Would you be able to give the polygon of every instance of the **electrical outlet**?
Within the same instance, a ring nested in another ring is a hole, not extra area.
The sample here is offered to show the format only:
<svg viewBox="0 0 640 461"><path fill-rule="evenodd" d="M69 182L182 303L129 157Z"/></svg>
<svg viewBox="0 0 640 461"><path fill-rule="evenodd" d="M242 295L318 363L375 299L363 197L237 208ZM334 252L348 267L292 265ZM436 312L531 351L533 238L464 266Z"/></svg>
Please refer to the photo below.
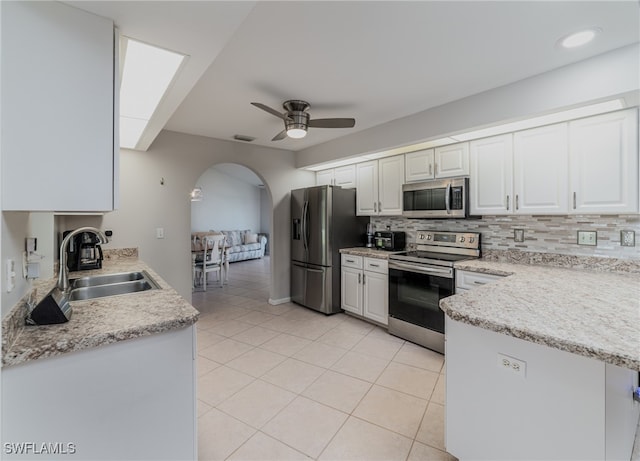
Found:
<svg viewBox="0 0 640 461"><path fill-rule="evenodd" d="M524 242L524 229L514 229L514 241L517 242Z"/></svg>
<svg viewBox="0 0 640 461"><path fill-rule="evenodd" d="M597 231L577 231L577 244L582 245L597 246Z"/></svg>
<svg viewBox="0 0 640 461"><path fill-rule="evenodd" d="M497 355L497 366L501 369L507 371L524 379L526 376L526 362L519 359L499 353Z"/></svg>
<svg viewBox="0 0 640 461"><path fill-rule="evenodd" d="M635 245L635 231L631 230L622 230L620 233L620 241L621 246L634 247Z"/></svg>
<svg viewBox="0 0 640 461"><path fill-rule="evenodd" d="M156 238L159 239L163 239L164 237L164 228L158 227L160 228L156 228Z"/></svg>

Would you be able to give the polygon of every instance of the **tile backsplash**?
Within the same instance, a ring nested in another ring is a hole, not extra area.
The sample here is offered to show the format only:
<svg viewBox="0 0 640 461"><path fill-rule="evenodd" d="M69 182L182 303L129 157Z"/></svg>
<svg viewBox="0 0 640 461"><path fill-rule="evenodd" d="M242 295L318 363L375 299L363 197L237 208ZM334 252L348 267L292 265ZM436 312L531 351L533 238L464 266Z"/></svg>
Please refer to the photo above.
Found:
<svg viewBox="0 0 640 461"><path fill-rule="evenodd" d="M477 232L482 234L482 250L519 250L525 252L533 252L563 254L582 256L602 256L625 259L640 259L640 214L632 215L614 215L514 216L484 216L480 218L441 220L411 219L400 217L371 217L376 230L384 230L388 225L392 230L405 231L408 245L416 243L416 231L423 230L458 231ZM597 246L577 245L577 230L597 231ZM636 232L635 247L620 246L621 230L630 230ZM524 229L524 242L514 242L514 229Z"/></svg>

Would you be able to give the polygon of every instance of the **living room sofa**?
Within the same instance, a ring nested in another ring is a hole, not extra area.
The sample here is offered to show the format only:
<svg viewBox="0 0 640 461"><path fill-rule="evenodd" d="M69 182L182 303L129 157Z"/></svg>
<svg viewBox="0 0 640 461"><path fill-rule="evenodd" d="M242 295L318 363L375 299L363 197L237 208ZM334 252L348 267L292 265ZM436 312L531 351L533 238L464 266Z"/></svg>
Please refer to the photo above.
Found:
<svg viewBox="0 0 640 461"><path fill-rule="evenodd" d="M218 232L223 233L226 237L227 257L229 262L234 262L252 259L261 258L265 255L265 250L267 243L267 239L265 235L253 232L250 230L223 230Z"/></svg>

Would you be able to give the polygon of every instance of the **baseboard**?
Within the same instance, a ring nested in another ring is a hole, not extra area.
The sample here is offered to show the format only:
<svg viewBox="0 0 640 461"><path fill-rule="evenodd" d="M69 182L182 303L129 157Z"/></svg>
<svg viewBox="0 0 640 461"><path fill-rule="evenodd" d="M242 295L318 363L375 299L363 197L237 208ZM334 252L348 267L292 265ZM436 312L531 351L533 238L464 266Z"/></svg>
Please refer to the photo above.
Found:
<svg viewBox="0 0 640 461"><path fill-rule="evenodd" d="M285 297L287 298L275 299L269 298L268 302L272 305L277 305L289 302L291 301L291 298L289 297Z"/></svg>

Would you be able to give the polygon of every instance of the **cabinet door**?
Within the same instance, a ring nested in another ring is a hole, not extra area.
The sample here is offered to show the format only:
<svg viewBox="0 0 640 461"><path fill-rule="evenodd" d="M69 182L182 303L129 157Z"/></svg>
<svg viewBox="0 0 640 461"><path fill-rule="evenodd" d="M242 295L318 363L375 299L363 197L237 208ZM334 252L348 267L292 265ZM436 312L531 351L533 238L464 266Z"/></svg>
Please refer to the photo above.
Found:
<svg viewBox="0 0 640 461"><path fill-rule="evenodd" d="M356 269L349 267L343 267L341 271L341 306L344 310L355 314L362 315L363 311L362 286L362 270Z"/></svg>
<svg viewBox="0 0 640 461"><path fill-rule="evenodd" d="M325 170L316 172L316 184L317 186L324 185L333 185L334 181L334 170L332 169L327 169L329 170Z"/></svg>
<svg viewBox="0 0 640 461"><path fill-rule="evenodd" d="M357 206L356 215L374 215L378 213L378 161L363 162L356 165L356 188Z"/></svg>
<svg viewBox="0 0 640 461"><path fill-rule="evenodd" d="M402 215L402 186L404 182L404 155L399 155L379 160L378 207L378 215Z"/></svg>
<svg viewBox="0 0 640 461"><path fill-rule="evenodd" d="M334 169L334 185L339 186L345 188L356 188L356 176L355 165L349 165L341 167Z"/></svg>
<svg viewBox="0 0 640 461"><path fill-rule="evenodd" d="M514 212L522 214L567 214L569 193L568 179L569 169L568 128L567 123L563 123L522 131L514 134Z"/></svg>
<svg viewBox="0 0 640 461"><path fill-rule="evenodd" d="M512 134L507 134L470 142L470 211L472 215L498 215L511 213L512 189Z"/></svg>
<svg viewBox="0 0 640 461"><path fill-rule="evenodd" d="M434 149L426 149L405 154L405 182L420 181L426 180L434 178Z"/></svg>
<svg viewBox="0 0 640 461"><path fill-rule="evenodd" d="M435 178L442 178L469 175L469 143L464 143L454 144L435 148L434 155L435 169Z"/></svg>
<svg viewBox="0 0 640 461"><path fill-rule="evenodd" d="M114 175L119 174L114 163L119 146L114 146L114 33L112 21L57 2L2 2L2 167L2 209L7 210L59 211L108 211L114 208Z"/></svg>
<svg viewBox="0 0 640 461"><path fill-rule="evenodd" d="M638 211L638 130L637 108L611 113L570 122L569 127L570 160L571 164L571 213L622 213Z"/></svg>
<svg viewBox="0 0 640 461"><path fill-rule="evenodd" d="M363 313L364 317L369 318L384 325L388 325L388 278L387 274L365 271L363 288L364 296L363 305L364 311Z"/></svg>

